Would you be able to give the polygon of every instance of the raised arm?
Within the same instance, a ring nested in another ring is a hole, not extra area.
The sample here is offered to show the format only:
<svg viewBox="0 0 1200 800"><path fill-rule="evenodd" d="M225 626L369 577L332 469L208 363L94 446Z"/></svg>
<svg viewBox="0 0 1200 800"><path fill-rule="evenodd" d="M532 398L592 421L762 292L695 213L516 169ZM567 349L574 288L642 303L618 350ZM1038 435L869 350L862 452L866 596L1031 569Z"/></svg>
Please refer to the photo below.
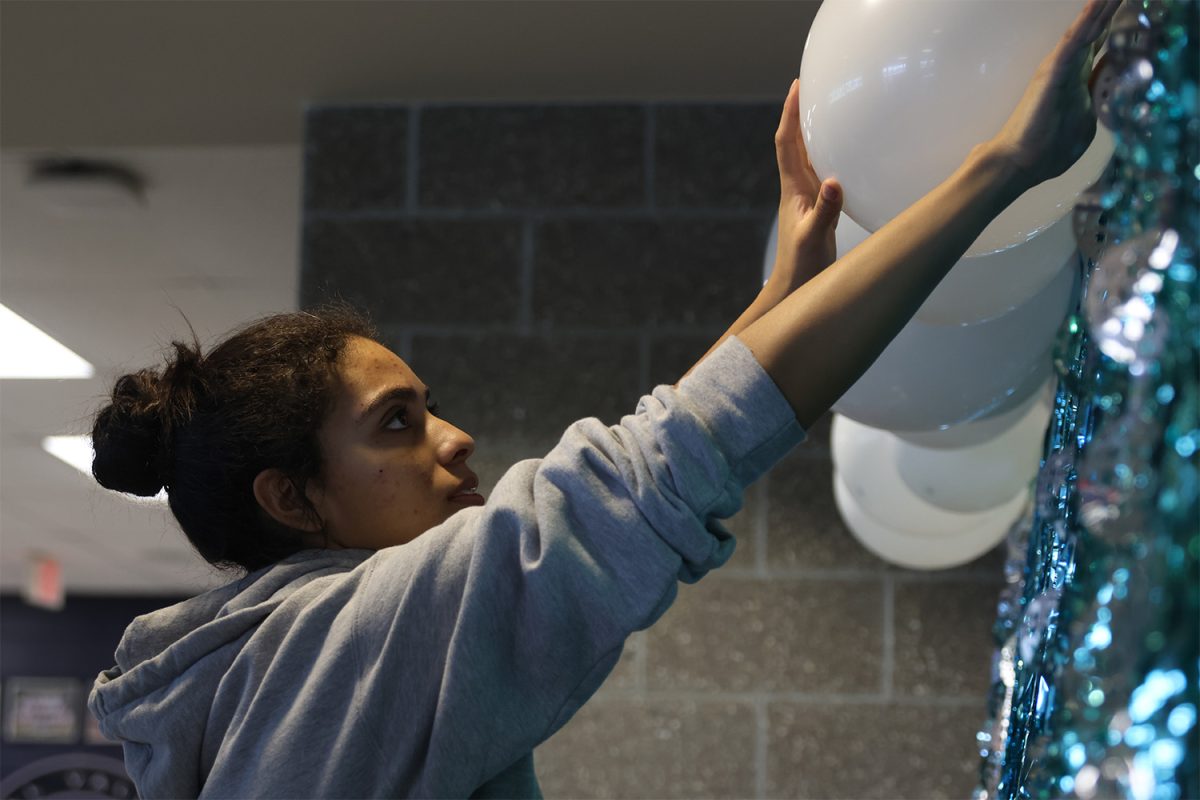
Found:
<svg viewBox="0 0 1200 800"><path fill-rule="evenodd" d="M833 262L836 257L835 229L841 212L843 197L840 185L835 179L820 181L808 157L799 122L798 80L794 80L787 95L774 139L780 182L780 199L777 218L777 246L773 268L768 279L753 302L709 349L700 360L712 352L730 336L740 332Z"/></svg>
<svg viewBox="0 0 1200 800"><path fill-rule="evenodd" d="M1015 110L996 137L975 147L963 164L947 179L864 241L739 331L737 335L780 388L804 428L811 426L869 367L988 224L1026 190L1065 171L1081 156L1094 136L1096 124L1087 87L1092 51L1120 0L1091 0L1051 53L1043 60Z"/></svg>

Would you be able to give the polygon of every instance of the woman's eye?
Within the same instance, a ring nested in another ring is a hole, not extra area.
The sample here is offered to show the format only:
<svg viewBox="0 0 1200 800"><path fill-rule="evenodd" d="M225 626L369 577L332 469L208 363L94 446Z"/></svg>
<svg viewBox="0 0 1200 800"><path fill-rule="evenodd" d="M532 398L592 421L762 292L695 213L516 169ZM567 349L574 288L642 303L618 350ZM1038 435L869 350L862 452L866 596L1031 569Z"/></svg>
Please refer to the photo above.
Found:
<svg viewBox="0 0 1200 800"><path fill-rule="evenodd" d="M389 417L387 424L385 425L385 429L392 430L402 430L408 428L407 413L405 409L399 409Z"/></svg>
<svg viewBox="0 0 1200 800"><path fill-rule="evenodd" d="M410 427L407 408L400 407L389 416L385 425L385 429L396 431L406 429ZM439 411L439 404L435 402L427 403L426 409L428 413L438 417Z"/></svg>

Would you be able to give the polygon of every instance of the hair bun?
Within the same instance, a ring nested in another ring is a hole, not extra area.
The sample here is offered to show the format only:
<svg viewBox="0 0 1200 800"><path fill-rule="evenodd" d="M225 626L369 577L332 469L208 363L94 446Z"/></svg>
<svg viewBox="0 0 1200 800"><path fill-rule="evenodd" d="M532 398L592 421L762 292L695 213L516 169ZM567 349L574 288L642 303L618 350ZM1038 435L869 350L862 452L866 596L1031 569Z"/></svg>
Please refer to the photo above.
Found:
<svg viewBox="0 0 1200 800"><path fill-rule="evenodd" d="M198 347L174 342L175 356L161 375L151 370L143 370L120 377L114 386L110 403L96 415L92 436L94 455L92 471L97 481L106 488L145 497L153 496L169 483L172 464L171 435L174 427L187 420L194 408L199 382L200 353Z"/></svg>

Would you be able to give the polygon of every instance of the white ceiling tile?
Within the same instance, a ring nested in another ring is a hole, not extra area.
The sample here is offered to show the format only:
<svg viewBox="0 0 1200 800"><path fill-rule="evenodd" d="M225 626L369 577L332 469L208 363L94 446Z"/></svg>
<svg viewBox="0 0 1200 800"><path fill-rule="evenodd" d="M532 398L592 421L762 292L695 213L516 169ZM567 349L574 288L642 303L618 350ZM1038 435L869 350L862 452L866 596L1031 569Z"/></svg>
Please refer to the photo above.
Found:
<svg viewBox="0 0 1200 800"><path fill-rule="evenodd" d="M185 315L206 347L233 328L265 314L296 309L298 277L300 148L282 147L122 149L107 152L145 171L151 182L149 210L127 219L65 221L44 212L22 189L27 152L7 150L0 154L0 300L92 363L98 371L96 379L73 381L0 380L0 579L19 582L22 548L40 543L62 548L71 588L120 593L175 591L212 583L212 570L191 550L166 507L140 506L96 485L93 480L41 450L40 441L46 435L90 433L92 419L121 373L163 366L162 353L173 338L190 339Z"/></svg>

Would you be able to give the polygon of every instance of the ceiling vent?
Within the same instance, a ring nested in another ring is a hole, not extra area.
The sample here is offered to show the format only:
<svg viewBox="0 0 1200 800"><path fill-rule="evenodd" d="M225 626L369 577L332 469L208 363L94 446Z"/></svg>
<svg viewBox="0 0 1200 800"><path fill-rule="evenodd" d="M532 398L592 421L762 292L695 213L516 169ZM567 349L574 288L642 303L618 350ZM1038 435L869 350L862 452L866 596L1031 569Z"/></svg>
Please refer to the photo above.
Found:
<svg viewBox="0 0 1200 800"><path fill-rule="evenodd" d="M144 208L147 204L144 179L136 171L119 163L92 159L51 157L36 160L31 164L26 188L32 198L47 211L57 216L80 218L130 213Z"/></svg>

